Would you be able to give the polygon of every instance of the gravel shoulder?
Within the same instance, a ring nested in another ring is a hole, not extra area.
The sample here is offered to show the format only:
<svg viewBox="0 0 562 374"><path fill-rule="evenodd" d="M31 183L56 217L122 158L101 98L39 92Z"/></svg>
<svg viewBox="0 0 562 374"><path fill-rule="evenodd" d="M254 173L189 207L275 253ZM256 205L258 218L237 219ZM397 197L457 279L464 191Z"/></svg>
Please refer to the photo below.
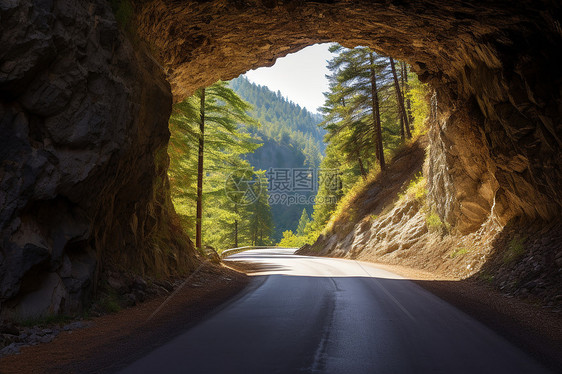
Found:
<svg viewBox="0 0 562 374"><path fill-rule="evenodd" d="M122 310L115 314L106 315L92 320L89 327L77 330L61 332L51 343L22 348L21 353L7 356L0 359L0 374L21 373L104 373L114 372L189 328L244 289L248 283L249 277L224 266L206 264L193 279L188 278L183 287L176 289L172 296L156 298L134 307Z"/></svg>

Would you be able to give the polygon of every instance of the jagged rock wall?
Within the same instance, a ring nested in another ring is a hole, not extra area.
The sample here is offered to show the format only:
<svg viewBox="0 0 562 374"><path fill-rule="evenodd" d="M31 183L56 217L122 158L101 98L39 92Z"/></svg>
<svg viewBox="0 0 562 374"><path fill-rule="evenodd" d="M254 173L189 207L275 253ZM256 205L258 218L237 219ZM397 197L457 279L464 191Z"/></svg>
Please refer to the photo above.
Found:
<svg viewBox="0 0 562 374"><path fill-rule="evenodd" d="M463 233L475 232L489 216L493 214L501 219L504 223L517 213L512 210L507 210L502 204L495 204L496 194L499 188L499 183L495 177L496 165L491 159L488 146L483 138L479 125L483 120L477 109L469 113L468 104L456 109L447 105L441 105L436 103L431 110L433 118L430 125L430 146L428 154L429 159L427 168L428 192L431 207L439 214L441 218ZM433 101L438 102L437 93Z"/></svg>
<svg viewBox="0 0 562 374"><path fill-rule="evenodd" d="M562 36L560 23L561 3L556 1L518 1L517 6L500 1L423 1L411 2L389 1L298 1L280 2L273 0L225 1L184 1L154 0L136 2L138 29L141 36L149 41L167 71L176 100L183 98L199 86L211 84L218 79L230 79L249 69L274 63L274 59L313 43L335 41L347 46L367 45L380 52L409 62L422 80L430 83L435 90L436 125L432 132L430 186L433 203L441 217L464 233L476 230L492 212L504 223L516 215L549 219L559 216L562 209L562 172L561 75L557 72Z"/></svg>
<svg viewBox="0 0 562 374"><path fill-rule="evenodd" d="M188 268L193 251L187 238L182 238L181 232L172 233L173 209L168 195L166 170L168 161L166 150L169 134L167 126L172 100L169 86L161 70L142 50L141 46L132 46L119 29L107 1L21 1L0 2L0 207L0 308L4 316L13 313L25 318L47 313L72 312L79 310L90 297L100 268L108 265L135 271L164 274Z"/></svg>

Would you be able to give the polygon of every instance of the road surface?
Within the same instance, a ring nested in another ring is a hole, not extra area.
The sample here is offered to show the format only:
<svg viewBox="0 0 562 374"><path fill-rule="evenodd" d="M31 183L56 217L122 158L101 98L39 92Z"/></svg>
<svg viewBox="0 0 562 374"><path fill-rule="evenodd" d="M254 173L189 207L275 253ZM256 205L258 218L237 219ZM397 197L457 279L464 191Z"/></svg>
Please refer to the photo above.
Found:
<svg viewBox="0 0 562 374"><path fill-rule="evenodd" d="M310 257L294 255L294 250L263 249L249 251L231 256L230 260L249 261L263 265L263 272L254 277L249 287L238 297L224 306L200 323L127 367L120 373L206 373L229 374L312 373L356 374L367 373L479 373L544 373L548 372L526 354L477 321L408 280L370 264L348 260Z"/></svg>

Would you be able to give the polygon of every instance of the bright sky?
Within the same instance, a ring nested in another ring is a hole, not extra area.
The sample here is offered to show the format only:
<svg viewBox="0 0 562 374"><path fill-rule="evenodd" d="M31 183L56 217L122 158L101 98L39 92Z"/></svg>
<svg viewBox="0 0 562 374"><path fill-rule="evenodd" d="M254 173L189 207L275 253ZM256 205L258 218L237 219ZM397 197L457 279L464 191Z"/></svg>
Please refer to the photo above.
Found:
<svg viewBox="0 0 562 374"><path fill-rule="evenodd" d="M269 87L274 92L281 91L282 95L301 106L305 107L311 112L317 112L317 108L324 104L324 97L322 93L328 91L328 82L324 75L329 74L326 61L334 57L328 50L329 44L316 44L282 58L277 59L276 63L271 67L265 67L249 71L244 75L252 82Z"/></svg>

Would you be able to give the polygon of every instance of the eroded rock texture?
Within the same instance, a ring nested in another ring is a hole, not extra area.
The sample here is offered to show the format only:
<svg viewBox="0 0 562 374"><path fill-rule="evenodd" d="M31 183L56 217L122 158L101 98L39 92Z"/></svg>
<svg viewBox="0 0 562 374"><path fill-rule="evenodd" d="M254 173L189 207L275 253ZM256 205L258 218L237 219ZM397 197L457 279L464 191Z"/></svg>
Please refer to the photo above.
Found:
<svg viewBox="0 0 562 374"><path fill-rule="evenodd" d="M169 135L167 124L172 102L169 86L157 65L140 50L135 50L119 30L109 4L104 1L60 1L1 1L0 6L0 185L0 306L4 315L14 312L25 318L47 313L71 312L79 309L90 296L100 267L108 264L129 270L165 274L186 266L192 251L187 238L180 246L181 235L171 241L168 190L166 172L168 160L166 150Z"/></svg>
<svg viewBox="0 0 562 374"><path fill-rule="evenodd" d="M437 124L432 130L430 182L431 195L440 215L462 232L474 232L493 212L503 223L515 216L538 217L552 219L560 214L562 205L562 174L561 75L557 66L562 56L561 5L556 1L518 1L517 5L501 1L318 1L182 1L156 0L137 4L139 33L151 43L165 67L176 99L181 99L200 86L211 84L218 79L230 79L251 68L271 64L275 58L317 42L335 41L347 46L367 45L380 52L409 62L422 79L430 83L436 91L433 101L436 111Z"/></svg>

